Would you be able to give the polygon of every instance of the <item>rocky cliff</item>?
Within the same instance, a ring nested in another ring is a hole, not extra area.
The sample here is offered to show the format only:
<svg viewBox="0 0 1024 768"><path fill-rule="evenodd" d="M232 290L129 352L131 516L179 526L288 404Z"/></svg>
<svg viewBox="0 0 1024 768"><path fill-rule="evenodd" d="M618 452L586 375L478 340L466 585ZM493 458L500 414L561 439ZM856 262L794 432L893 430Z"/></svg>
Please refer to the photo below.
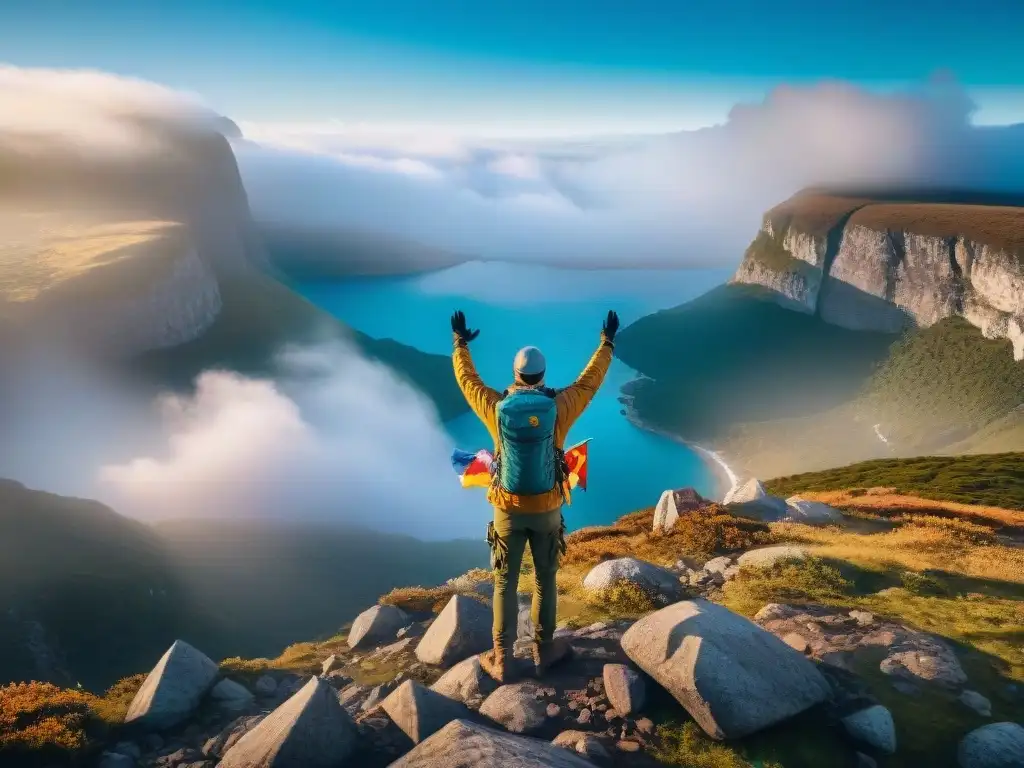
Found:
<svg viewBox="0 0 1024 768"><path fill-rule="evenodd" d="M214 130L151 123L132 126L148 138L146 149L119 155L83 153L56 139L34 136L0 140L0 211L4 234L0 251L0 296L11 315L22 318L25 326L107 355L123 356L182 344L200 336L212 325L221 307L219 280L266 265L262 242L254 226L232 149L225 135Z"/></svg>
<svg viewBox="0 0 1024 768"><path fill-rule="evenodd" d="M1024 359L1024 207L1003 200L958 202L955 195L921 200L908 195L905 199L878 199L863 195L844 195L807 190L768 212L732 282L760 285L769 288L780 305L818 316L828 323L855 330L897 332L909 327L927 327L949 316L962 316L989 337L1011 339L1016 360Z"/></svg>

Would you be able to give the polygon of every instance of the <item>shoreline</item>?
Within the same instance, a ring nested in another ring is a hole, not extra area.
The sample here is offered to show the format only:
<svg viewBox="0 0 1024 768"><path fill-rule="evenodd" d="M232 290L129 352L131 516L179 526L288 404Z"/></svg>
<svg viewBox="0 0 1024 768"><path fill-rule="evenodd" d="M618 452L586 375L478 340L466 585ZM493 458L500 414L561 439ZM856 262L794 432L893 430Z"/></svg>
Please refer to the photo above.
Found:
<svg viewBox="0 0 1024 768"><path fill-rule="evenodd" d="M624 393L620 396L619 401L623 406L622 413L629 422L638 429L660 436L686 446L697 453L711 469L716 481L716 501L721 501L727 493L738 485L740 479L722 456L718 452L688 440L647 423L637 415L632 405L632 397Z"/></svg>

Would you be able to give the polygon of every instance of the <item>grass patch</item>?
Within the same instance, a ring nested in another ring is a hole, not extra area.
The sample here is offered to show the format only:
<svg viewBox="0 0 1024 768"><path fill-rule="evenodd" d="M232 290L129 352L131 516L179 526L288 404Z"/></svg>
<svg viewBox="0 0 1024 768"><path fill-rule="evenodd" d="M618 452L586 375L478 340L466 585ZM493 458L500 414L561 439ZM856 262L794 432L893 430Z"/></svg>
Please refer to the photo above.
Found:
<svg viewBox="0 0 1024 768"><path fill-rule="evenodd" d="M1005 339L987 339L963 318L951 316L927 328L911 331L894 345L888 357L870 379L860 400L882 425L889 440L903 452L937 450L963 439L1004 417L1024 401L1024 365L1014 361L1011 342Z"/></svg>
<svg viewBox="0 0 1024 768"><path fill-rule="evenodd" d="M1024 509L1024 452L1000 454L957 456L932 456L902 459L878 459L823 471L805 473L772 479L765 484L770 493L784 497L811 491L835 492L839 489L887 488L893 494L960 503L978 509L977 516L1024 525L1024 517L1015 515L1012 511ZM874 506L880 509L886 507L900 509L900 504L880 499ZM995 510L985 510L978 507L991 507Z"/></svg>
<svg viewBox="0 0 1024 768"><path fill-rule="evenodd" d="M768 603L799 603L803 602L832 603L842 602L850 596L853 584L836 567L818 558L811 557L803 560L779 561L766 568L744 568L725 588L725 605L740 614L751 616Z"/></svg>
<svg viewBox="0 0 1024 768"><path fill-rule="evenodd" d="M95 751L101 741L122 723L132 700L145 679L146 675L136 675L119 681L102 696L96 696L80 689L65 689L49 683L34 682L14 683L0 687L0 759L6 765L40 765L52 766L72 764Z"/></svg>

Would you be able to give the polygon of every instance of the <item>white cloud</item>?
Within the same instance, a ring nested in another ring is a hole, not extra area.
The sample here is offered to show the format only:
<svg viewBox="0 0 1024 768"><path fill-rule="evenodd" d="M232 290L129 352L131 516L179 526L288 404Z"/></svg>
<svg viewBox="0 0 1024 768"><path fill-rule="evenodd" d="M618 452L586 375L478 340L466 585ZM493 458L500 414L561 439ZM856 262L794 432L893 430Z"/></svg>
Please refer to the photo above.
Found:
<svg viewBox="0 0 1024 768"><path fill-rule="evenodd" d="M152 132L145 130L138 122L139 118L177 125L199 125L222 131L230 129L231 124L207 106L199 96L174 90L151 82L112 75L100 71L21 68L0 64L0 142L7 143L20 139L42 138L55 140L84 152L122 155L157 150L160 146ZM31 143L15 145L21 150L32 147Z"/></svg>
<svg viewBox="0 0 1024 768"><path fill-rule="evenodd" d="M940 185L1019 190L1024 182L1022 127L979 127L972 124L973 104L956 84L937 80L905 92L878 94L839 82L775 89L762 102L737 105L723 125L659 136L590 139L514 140L465 136L433 126L421 134L370 126L246 126L247 133L258 136L267 146L239 150L242 169L256 215L301 222L375 229L448 250L484 258L594 267L726 265L736 263L766 209L807 185ZM404 158L421 171L423 164L436 170L426 185L426 173L409 174L395 163Z"/></svg>
<svg viewBox="0 0 1024 768"><path fill-rule="evenodd" d="M449 464L452 445L429 402L385 368L341 346L290 349L281 355L283 375L275 381L250 379L230 372L208 371L200 376L191 396L166 396L159 404L167 444L161 451L104 466L99 475L101 497L122 511L141 518L237 516L340 520L427 538L446 538L474 532L486 508L482 494L462 489Z"/></svg>

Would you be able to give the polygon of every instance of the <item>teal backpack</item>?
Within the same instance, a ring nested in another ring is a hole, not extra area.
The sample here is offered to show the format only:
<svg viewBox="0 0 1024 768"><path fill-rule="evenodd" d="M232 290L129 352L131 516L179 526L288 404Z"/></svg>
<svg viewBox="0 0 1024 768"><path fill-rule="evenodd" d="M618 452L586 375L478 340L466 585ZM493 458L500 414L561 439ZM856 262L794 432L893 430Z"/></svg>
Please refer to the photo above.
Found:
<svg viewBox="0 0 1024 768"><path fill-rule="evenodd" d="M543 494L555 488L560 479L560 464L554 442L554 436L557 413L554 389L526 389L507 391L497 407L497 422L500 448L495 480L506 491L519 495Z"/></svg>

